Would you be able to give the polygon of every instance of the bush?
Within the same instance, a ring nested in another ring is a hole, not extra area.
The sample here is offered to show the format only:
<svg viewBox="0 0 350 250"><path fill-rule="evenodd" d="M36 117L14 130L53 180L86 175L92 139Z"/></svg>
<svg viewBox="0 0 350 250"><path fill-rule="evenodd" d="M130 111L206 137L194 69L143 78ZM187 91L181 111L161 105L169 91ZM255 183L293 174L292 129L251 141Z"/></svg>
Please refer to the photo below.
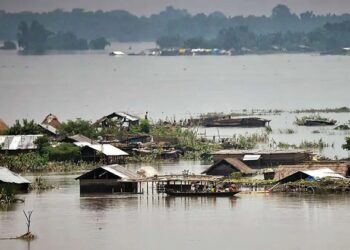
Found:
<svg viewBox="0 0 350 250"><path fill-rule="evenodd" d="M62 123L59 130L59 134L63 136L70 136L78 134L80 134L90 138L95 139L97 138L98 134L95 127L92 125L91 121L87 121L79 118L74 121L73 120L69 120L66 122Z"/></svg>
<svg viewBox="0 0 350 250"><path fill-rule="evenodd" d="M54 146L48 146L44 148L44 151L50 161L69 161L78 162L81 158L81 152L79 147L69 143L62 143L57 146L53 147Z"/></svg>

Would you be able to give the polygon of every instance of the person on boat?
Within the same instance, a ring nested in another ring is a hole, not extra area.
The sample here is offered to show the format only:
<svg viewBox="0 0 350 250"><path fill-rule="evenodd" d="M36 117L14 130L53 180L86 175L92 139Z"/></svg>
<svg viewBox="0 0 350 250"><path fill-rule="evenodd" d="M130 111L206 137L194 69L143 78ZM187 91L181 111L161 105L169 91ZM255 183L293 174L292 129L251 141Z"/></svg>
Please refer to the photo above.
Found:
<svg viewBox="0 0 350 250"><path fill-rule="evenodd" d="M191 192L195 192L196 190L196 188L194 184L191 184Z"/></svg>
<svg viewBox="0 0 350 250"><path fill-rule="evenodd" d="M231 184L229 188L229 192L236 192L237 190L236 185L235 184Z"/></svg>

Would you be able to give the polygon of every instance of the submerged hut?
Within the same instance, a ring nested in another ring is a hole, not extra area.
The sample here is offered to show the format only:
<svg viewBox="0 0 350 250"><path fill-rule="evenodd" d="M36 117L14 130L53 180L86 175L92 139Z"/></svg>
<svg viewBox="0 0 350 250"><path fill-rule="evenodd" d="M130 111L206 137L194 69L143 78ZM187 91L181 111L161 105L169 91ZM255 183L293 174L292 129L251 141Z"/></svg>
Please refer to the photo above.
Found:
<svg viewBox="0 0 350 250"><path fill-rule="evenodd" d="M114 112L110 114L101 118L95 122L95 125L99 127L106 128L117 126L129 128L131 126L140 124L139 123L139 118L130 114L122 112Z"/></svg>
<svg viewBox="0 0 350 250"><path fill-rule="evenodd" d="M218 162L213 165L206 170L201 173L203 174L215 176L229 176L233 173L240 173L245 176L254 174L255 172L254 170L249 167L244 163L238 159L234 158L225 158Z"/></svg>
<svg viewBox="0 0 350 250"><path fill-rule="evenodd" d="M322 168L320 169L299 171L287 176L279 181L280 183L284 183L293 182L301 180L313 181L320 180L325 178L336 179L345 179L345 177L339 174L328 168Z"/></svg>
<svg viewBox="0 0 350 250"><path fill-rule="evenodd" d="M212 153L213 158L215 163L219 161L226 158L234 158L238 159L242 161L247 165L253 168L267 167L276 166L283 164L298 164L305 161L311 160L312 154L311 152L304 150L243 150L237 150L222 150Z"/></svg>
<svg viewBox="0 0 350 250"><path fill-rule="evenodd" d="M112 165L108 165L99 167L84 174L75 179L80 181L80 192L83 193L138 193L138 181L137 183L138 176L133 172L117 164Z"/></svg>
<svg viewBox="0 0 350 250"><path fill-rule="evenodd" d="M314 170L325 168L327 168L342 176L349 176L349 163L345 162L323 161L325 162L308 162L303 164L295 165L282 165L275 169L275 179L277 180L281 180L297 172L305 171Z"/></svg>
<svg viewBox="0 0 350 250"><path fill-rule="evenodd" d="M25 178L20 175L9 170L8 168L4 167L0 167L0 189L19 191L27 191L29 187L30 182Z"/></svg>

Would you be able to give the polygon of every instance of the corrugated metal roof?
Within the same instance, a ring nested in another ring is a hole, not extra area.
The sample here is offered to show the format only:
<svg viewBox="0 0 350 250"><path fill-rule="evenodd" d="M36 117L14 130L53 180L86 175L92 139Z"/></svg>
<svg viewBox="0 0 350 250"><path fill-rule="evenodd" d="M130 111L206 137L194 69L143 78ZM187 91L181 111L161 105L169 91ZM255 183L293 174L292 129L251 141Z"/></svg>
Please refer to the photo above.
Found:
<svg viewBox="0 0 350 250"><path fill-rule="evenodd" d="M112 145L108 144L92 144L88 142L74 142L74 144L80 147L89 147L93 149L102 153L107 156L126 156L129 154L117 148Z"/></svg>
<svg viewBox="0 0 350 250"><path fill-rule="evenodd" d="M82 142L93 143L93 140L85 136L80 134L75 134L77 135L69 136L68 138L74 141L78 142Z"/></svg>
<svg viewBox="0 0 350 250"><path fill-rule="evenodd" d="M140 119L136 117L135 117L123 112L119 112L115 114L117 114L117 115L126 119L126 120L133 121L137 121Z"/></svg>
<svg viewBox="0 0 350 250"><path fill-rule="evenodd" d="M243 160L244 161L255 161L260 159L261 157L261 155L244 155Z"/></svg>
<svg viewBox="0 0 350 250"><path fill-rule="evenodd" d="M0 136L0 141L1 149L4 150L21 150L36 149L37 147L34 142L38 139L37 138L41 137L43 135L8 135L6 136Z"/></svg>
<svg viewBox="0 0 350 250"><path fill-rule="evenodd" d="M57 135L58 134L58 130L54 127L48 124L39 124L39 126L48 131L52 133L53 134Z"/></svg>
<svg viewBox="0 0 350 250"><path fill-rule="evenodd" d="M139 178L139 176L135 173L129 170L122 166L117 164L112 164L114 165L107 165L99 167L84 174L76 178L77 179L82 179L89 174L101 168L111 173L116 176L120 177L123 180L127 180L132 179L134 180Z"/></svg>
<svg viewBox="0 0 350 250"><path fill-rule="evenodd" d="M3 167L0 167L0 182L9 183L22 184L26 183L30 183L27 179L23 177L18 174L11 171L7 168Z"/></svg>

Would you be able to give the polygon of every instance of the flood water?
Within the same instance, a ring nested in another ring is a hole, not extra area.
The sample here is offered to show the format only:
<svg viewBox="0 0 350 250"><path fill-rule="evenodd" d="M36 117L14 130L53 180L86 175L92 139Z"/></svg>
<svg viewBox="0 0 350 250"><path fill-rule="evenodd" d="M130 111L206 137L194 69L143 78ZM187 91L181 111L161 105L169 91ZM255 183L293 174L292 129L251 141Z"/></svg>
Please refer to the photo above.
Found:
<svg viewBox="0 0 350 250"><path fill-rule="evenodd" d="M34 119L39 122L49 113L57 115L60 120L73 119L79 117L93 121L114 111L127 111L142 117L147 110L152 119L179 119L209 112L227 112L245 109L279 109L290 110L306 108L319 108L349 106L350 76L349 72L350 56L321 56L314 54L259 55L239 56L156 57L146 56L129 56L117 57L109 56L107 51L52 54L37 56L22 56L12 51L0 51L0 118L11 124L16 119L27 118ZM273 131L270 136L272 145L264 145L265 149L273 147L280 142L299 145L302 141L317 141L321 139L329 145L321 151L315 150L318 154L335 159L349 157L348 152L340 148L350 132L336 131L331 127L306 128L296 127L293 123L297 114L284 113L278 116L269 116ZM235 134L260 133L260 129L201 129L197 130L208 137L231 137ZM138 52L143 49L154 47L153 43L129 44L113 43L109 51L117 50ZM341 114L326 114L325 116L338 120L338 124L347 123L350 119L350 112ZM289 128L295 130L294 135L281 132ZM312 133L317 129L320 133Z"/></svg>
<svg viewBox="0 0 350 250"><path fill-rule="evenodd" d="M265 195L239 195L235 198L172 198L148 194L126 197L114 195L101 196L97 195L81 196L79 192L79 183L73 179L78 175L51 175L44 178L60 188L40 193L33 192L19 197L25 199L25 203L12 206L0 212L0 237L18 236L26 231L25 220L21 210L33 210L31 231L39 237L30 243L19 240L0 240L0 249L58 249L128 249L132 250L191 249L302 249L348 249L348 226L350 222L350 197L343 195L283 195L279 194ZM178 171L192 167L197 173L206 167L194 162L182 162L155 167L163 173L174 172L176 166Z"/></svg>

